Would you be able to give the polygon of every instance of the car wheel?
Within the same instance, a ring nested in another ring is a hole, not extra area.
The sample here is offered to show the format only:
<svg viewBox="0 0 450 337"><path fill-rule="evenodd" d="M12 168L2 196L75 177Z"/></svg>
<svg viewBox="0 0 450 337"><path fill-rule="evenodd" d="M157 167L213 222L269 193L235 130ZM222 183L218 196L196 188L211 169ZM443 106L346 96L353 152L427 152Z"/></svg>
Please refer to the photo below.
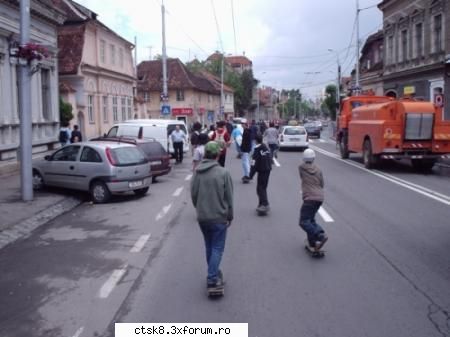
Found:
<svg viewBox="0 0 450 337"><path fill-rule="evenodd" d="M132 191L138 196L143 196L148 192L149 188L150 187L147 187L139 189Z"/></svg>
<svg viewBox="0 0 450 337"><path fill-rule="evenodd" d="M364 141L363 148L363 161L365 168L370 169L371 169L375 168L378 162L378 158L374 155L373 156L371 142L368 138Z"/></svg>
<svg viewBox="0 0 450 337"><path fill-rule="evenodd" d="M103 203L107 202L110 198L111 194L108 188L104 182L100 181L94 181L91 185L90 192L92 199L94 203Z"/></svg>
<svg viewBox="0 0 450 337"><path fill-rule="evenodd" d="M32 179L33 189L36 190L42 190L44 186L44 181L42 176L38 171L34 170L32 175Z"/></svg>

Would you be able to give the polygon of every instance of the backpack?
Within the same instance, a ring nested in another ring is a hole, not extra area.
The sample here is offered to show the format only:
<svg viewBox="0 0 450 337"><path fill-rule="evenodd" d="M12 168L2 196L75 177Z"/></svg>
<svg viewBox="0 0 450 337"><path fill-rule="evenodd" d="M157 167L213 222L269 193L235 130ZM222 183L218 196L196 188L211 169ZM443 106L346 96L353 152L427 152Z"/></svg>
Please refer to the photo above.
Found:
<svg viewBox="0 0 450 337"><path fill-rule="evenodd" d="M60 130L59 137L59 142L62 143L67 143L68 139L68 134L66 130Z"/></svg>
<svg viewBox="0 0 450 337"><path fill-rule="evenodd" d="M215 134L215 139L214 139L220 146L222 150L227 146L225 139L225 137L224 137L226 132L224 129L222 133L220 133L216 131Z"/></svg>
<svg viewBox="0 0 450 337"><path fill-rule="evenodd" d="M191 145L195 146L199 144L199 133L198 131L194 131L194 132L191 136Z"/></svg>

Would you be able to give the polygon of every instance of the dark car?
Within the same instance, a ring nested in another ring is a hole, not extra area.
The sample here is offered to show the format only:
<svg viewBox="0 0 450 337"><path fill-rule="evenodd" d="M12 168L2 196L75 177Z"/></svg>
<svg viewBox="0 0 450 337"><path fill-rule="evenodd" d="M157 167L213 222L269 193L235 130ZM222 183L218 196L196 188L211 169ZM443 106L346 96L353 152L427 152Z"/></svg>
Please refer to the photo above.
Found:
<svg viewBox="0 0 450 337"><path fill-rule="evenodd" d="M309 137L314 136L315 136L318 138L320 138L321 131L321 127L314 122L310 122L305 124L304 125Z"/></svg>
<svg viewBox="0 0 450 337"><path fill-rule="evenodd" d="M128 137L99 137L101 138L90 139L97 141L101 140L106 141L114 141L126 143L134 144L140 148L145 154L150 164L151 168L152 177L152 181L155 182L157 177L168 174L171 170L170 160L170 156L167 152L159 142L152 138L146 138L140 139Z"/></svg>

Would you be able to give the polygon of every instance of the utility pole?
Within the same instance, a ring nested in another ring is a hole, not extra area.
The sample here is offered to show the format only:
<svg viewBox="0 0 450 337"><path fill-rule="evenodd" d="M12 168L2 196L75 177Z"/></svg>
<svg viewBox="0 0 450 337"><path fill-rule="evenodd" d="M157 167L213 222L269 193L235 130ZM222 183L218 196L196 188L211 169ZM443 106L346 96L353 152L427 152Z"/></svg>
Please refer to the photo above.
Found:
<svg viewBox="0 0 450 337"><path fill-rule="evenodd" d="M356 58L357 62L356 67L356 83L355 83L357 94L359 94L360 88L360 75L359 71L360 67L359 58L360 49L359 28L359 11L360 13L359 4L359 0L356 0Z"/></svg>
<svg viewBox="0 0 450 337"><path fill-rule="evenodd" d="M220 108L220 114L223 118L224 116L224 56L225 58L223 50L222 52L221 69L221 89Z"/></svg>
<svg viewBox="0 0 450 337"><path fill-rule="evenodd" d="M164 1L162 1L162 7L161 5L162 15L162 60L163 82L163 105L165 104L168 99L168 93L167 72L167 61L166 46L165 25L165 10Z"/></svg>
<svg viewBox="0 0 450 337"><path fill-rule="evenodd" d="M32 131L31 104L30 100L31 96L31 86L30 69L28 63L20 65L20 80L19 101L20 123L20 151L21 185L22 201L32 201L33 199L32 161ZM30 42L30 0L20 0L20 44L23 46Z"/></svg>

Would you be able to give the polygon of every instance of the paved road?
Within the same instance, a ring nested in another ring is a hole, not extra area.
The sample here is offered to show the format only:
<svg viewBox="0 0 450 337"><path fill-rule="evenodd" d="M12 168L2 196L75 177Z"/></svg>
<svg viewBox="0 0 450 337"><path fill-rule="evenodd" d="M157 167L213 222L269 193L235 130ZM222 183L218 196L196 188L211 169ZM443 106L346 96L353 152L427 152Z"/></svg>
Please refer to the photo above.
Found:
<svg viewBox="0 0 450 337"><path fill-rule="evenodd" d="M231 156L226 161L235 181L236 219L230 228L223 265L226 281L226 296L216 302L205 297L205 263L202 240L188 196L189 166L176 167L174 173L151 187L151 194L142 199L124 198L113 204L99 206L86 204L35 232L33 236L0 251L0 269L5 271L0 280L0 307L8 309L0 311L0 337L41 336L113 336L113 322L249 322L249 336L356 336L421 336L450 336L448 313L450 309L450 259L447 240L450 235L450 181L447 173L437 168L433 175L417 175L402 163L391 164L386 170L371 172L364 170L358 157L348 161L338 160L334 143L316 139L311 146L317 151L317 161L324 171L326 182L326 199L323 216L317 217L330 235L326 257L320 261L310 258L303 249L304 234L297 225L300 200L297 167L302 156L297 152L282 152L270 178L269 195L272 211L268 217L256 217L254 210L256 203L255 182L245 186L238 181L241 176L239 161Z"/></svg>

